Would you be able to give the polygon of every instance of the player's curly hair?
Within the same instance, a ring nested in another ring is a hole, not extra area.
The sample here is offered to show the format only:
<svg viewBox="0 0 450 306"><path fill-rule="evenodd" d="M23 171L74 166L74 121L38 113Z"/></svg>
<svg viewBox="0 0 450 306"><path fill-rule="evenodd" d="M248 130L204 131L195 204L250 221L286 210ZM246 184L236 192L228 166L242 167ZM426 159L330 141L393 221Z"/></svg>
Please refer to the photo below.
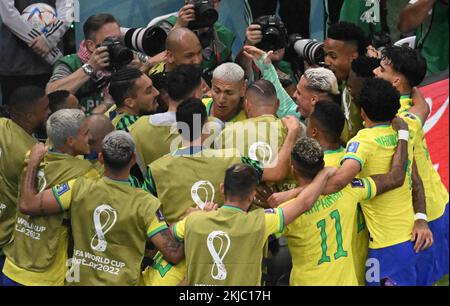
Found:
<svg viewBox="0 0 450 306"><path fill-rule="evenodd" d="M385 122L392 121L396 115L400 107L400 94L394 86L388 81L378 78L371 78L366 80L360 95L360 103L361 107L372 122Z"/></svg>
<svg viewBox="0 0 450 306"><path fill-rule="evenodd" d="M322 149L319 143L314 139L306 137L299 139L293 148L291 155L294 167L299 173L302 177L312 179L323 169L325 165L324 158L324 154Z"/></svg>
<svg viewBox="0 0 450 306"><path fill-rule="evenodd" d="M396 46L392 45L386 47L383 51L381 55L389 61L390 61L393 70L403 75L407 79L410 86L413 87L419 85L424 79L426 75L427 71L427 63L423 56L419 53L421 52L413 49L408 46Z"/></svg>
<svg viewBox="0 0 450 306"><path fill-rule="evenodd" d="M366 49L368 45L368 42L361 28L356 25L352 23L346 22L340 22L330 26L328 30L328 38L335 40L347 42L356 44L358 51L359 55L361 56L366 54Z"/></svg>
<svg viewBox="0 0 450 306"><path fill-rule="evenodd" d="M352 70L358 77L365 78L375 77L373 71L380 66L380 60L376 58L372 57L364 56L360 56L352 61Z"/></svg>

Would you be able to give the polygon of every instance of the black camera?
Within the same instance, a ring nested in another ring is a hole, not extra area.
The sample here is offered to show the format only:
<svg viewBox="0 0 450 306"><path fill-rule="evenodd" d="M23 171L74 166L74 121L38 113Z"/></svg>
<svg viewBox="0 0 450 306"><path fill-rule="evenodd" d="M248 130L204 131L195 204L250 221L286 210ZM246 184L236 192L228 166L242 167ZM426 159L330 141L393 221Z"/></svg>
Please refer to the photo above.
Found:
<svg viewBox="0 0 450 306"><path fill-rule="evenodd" d="M124 38L124 42L127 47L134 50L145 54L149 56L154 56L166 50L166 41L168 34L162 27L154 26L153 27L143 28L133 28L126 31Z"/></svg>
<svg viewBox="0 0 450 306"><path fill-rule="evenodd" d="M214 26L219 17L219 15L214 5L214 0L189 0L187 4L193 4L195 12L195 20L190 22L188 26L191 30L194 30L207 27L209 28Z"/></svg>
<svg viewBox="0 0 450 306"><path fill-rule="evenodd" d="M323 46L323 43L313 39L304 39L298 34L292 34L289 38L290 44L297 55L302 59L307 61L309 65L325 66L325 54Z"/></svg>
<svg viewBox="0 0 450 306"><path fill-rule="evenodd" d="M264 51L274 51L282 49L288 47L288 37L287 30L284 24L278 16L274 15L264 16L258 18L255 23L260 25L262 34L262 40L256 47Z"/></svg>
<svg viewBox="0 0 450 306"><path fill-rule="evenodd" d="M125 46L119 38L107 37L99 47L106 47L109 54L110 64L108 70L112 71L116 71L123 67L127 66L129 64L133 61L134 55L132 51Z"/></svg>

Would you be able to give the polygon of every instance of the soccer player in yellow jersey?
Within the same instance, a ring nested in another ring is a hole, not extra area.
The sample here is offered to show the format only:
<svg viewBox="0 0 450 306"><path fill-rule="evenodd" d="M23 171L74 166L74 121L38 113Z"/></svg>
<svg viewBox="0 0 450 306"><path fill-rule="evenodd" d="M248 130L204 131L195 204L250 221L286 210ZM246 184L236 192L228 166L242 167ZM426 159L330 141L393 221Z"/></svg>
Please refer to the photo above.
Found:
<svg viewBox="0 0 450 306"><path fill-rule="evenodd" d="M225 63L216 68L213 73L211 92L212 98L203 100L206 107L208 116L221 120L224 124L228 122L237 122L247 119L243 106L243 100L246 91L245 72L240 66L234 63Z"/></svg>
<svg viewBox="0 0 450 306"><path fill-rule="evenodd" d="M171 152L171 146L173 142L179 135L172 127L176 122L175 114L178 106L182 101L188 98L196 98L201 99L202 95L201 82L201 72L199 68L193 65L180 65L170 72L167 76L169 103L167 112L148 116L142 116L130 129L130 133L135 141L138 157L138 164L143 174L147 174L147 166L159 158Z"/></svg>
<svg viewBox="0 0 450 306"><path fill-rule="evenodd" d="M366 276L366 282L370 285L415 285L417 274L415 268L417 252L432 246L432 236L426 224L418 223L414 224L414 213L424 213L426 209L422 184L413 160L413 145L409 143L409 160L407 170L407 176L402 186L372 200L361 203L370 235L369 244L369 258L372 270L379 269L380 279ZM396 133L392 129L390 123L394 118L400 105L398 92L389 82L374 78L366 81L360 96L360 102L362 109L362 115L365 121L366 128L360 131L356 137L349 142L341 167L336 175L327 186L326 193L332 193L342 188L358 174L363 177L387 172L398 140ZM414 140L413 134L410 141Z"/></svg>
<svg viewBox="0 0 450 306"><path fill-rule="evenodd" d="M44 286L63 285L66 267L68 240L68 233L67 216L60 214L43 218L27 216L19 211L16 215L16 221L13 241L4 249L7 257L3 270L5 280L29 286L39 285ZM77 157L80 155L89 154L90 150L88 142L89 138L89 131L84 112L78 109L63 109L50 116L47 122L47 134L52 145L40 167L37 175L38 187L41 190L52 187L71 179L86 176L98 178L99 174L89 162Z"/></svg>
<svg viewBox="0 0 450 306"><path fill-rule="evenodd" d="M449 259L448 232L448 204L449 198L448 193L439 175L432 164L424 134L423 126L428 118L430 110L428 105L414 86L418 86L422 81L426 73L426 62L419 52L408 47L400 47L392 46L385 49L383 53L383 58L379 67L374 70L376 76L391 82L401 94L399 115L409 122L411 128L418 136L413 148L418 171L423 181L426 199L427 209L426 216L417 216L428 220L428 224L433 233L434 243L430 249L420 253L418 263L418 285L430 285L449 273L448 265Z"/></svg>
<svg viewBox="0 0 450 306"><path fill-rule="evenodd" d="M14 91L11 97L12 102L9 107L10 119L4 118L0 118L0 286L2 283L2 273L5 257L2 250L11 240L14 229L14 224L16 215L20 177L24 166L25 155L37 141L33 136L34 133L45 130L45 123L50 113L49 104L49 99L45 94L44 90L34 86L21 87Z"/></svg>
<svg viewBox="0 0 450 306"><path fill-rule="evenodd" d="M304 191L294 200L282 208L248 211L256 193L256 189L259 179L259 175L255 169L248 165L237 164L231 167L226 172L224 182L221 186L221 191L224 195L225 201L223 205L218 211L193 213L181 221L173 225L173 233L178 240L184 241L185 245L187 268L187 284L192 285L245 285L256 286L261 284L261 266L264 244L269 235L280 232L300 215L309 209L318 197L328 177L335 172L335 168L326 168L312 178L305 187ZM313 139L303 138L296 145L304 148L303 153L309 154L314 146L319 147Z"/></svg>
<svg viewBox="0 0 450 306"><path fill-rule="evenodd" d="M148 115L154 113L158 106L157 99L159 92L153 85L152 80L138 69L134 68L124 68L112 74L109 91L115 102L116 109L108 114L109 117L117 130L122 130L129 132L130 127L142 116Z"/></svg>
<svg viewBox="0 0 450 306"><path fill-rule="evenodd" d="M345 117L340 107L335 103L331 103L327 101L319 101L315 106L314 110L308 121L307 132L307 136L316 139L319 143L324 151L324 159L326 167L334 167L339 168L341 160L345 154L345 148L342 147L340 137L345 124ZM354 225L355 229L351 241L355 270L358 280L359 285L365 285L365 264L368 252L368 233L361 208L358 202L357 209L357 219Z"/></svg>
<svg viewBox="0 0 450 306"><path fill-rule="evenodd" d="M401 141L393 160L392 169L389 173L360 179L355 179L342 190L330 195L320 197L310 210L306 212L287 227L285 233L292 256L293 268L291 274L290 285L359 285L361 270L364 266L364 261L360 258L356 258L361 250L355 248L358 218L358 202L369 199L393 189L404 180L407 161L407 141ZM320 146L307 149L297 143L292 152L292 168L300 186L304 186L325 166L324 155ZM340 125L342 130L345 120L342 113ZM400 127L407 130L407 125L400 120ZM315 112L320 111L322 106L318 102ZM339 139L340 134L336 131L332 133ZM339 105L331 104L339 109Z"/></svg>
<svg viewBox="0 0 450 306"><path fill-rule="evenodd" d="M134 143L128 133L116 130L105 137L99 159L105 166L105 174L101 179L79 178L59 185L49 190L37 193L34 178L43 155L41 146L34 146L22 185L20 207L21 211L30 215L54 215L69 210L73 230L74 248L71 273L66 280L68 285L138 285L140 281L141 264L147 242L153 243L170 262L176 263L184 257L183 246L173 240L159 208L160 202L145 191L133 188L127 183L131 168L136 160Z"/></svg>

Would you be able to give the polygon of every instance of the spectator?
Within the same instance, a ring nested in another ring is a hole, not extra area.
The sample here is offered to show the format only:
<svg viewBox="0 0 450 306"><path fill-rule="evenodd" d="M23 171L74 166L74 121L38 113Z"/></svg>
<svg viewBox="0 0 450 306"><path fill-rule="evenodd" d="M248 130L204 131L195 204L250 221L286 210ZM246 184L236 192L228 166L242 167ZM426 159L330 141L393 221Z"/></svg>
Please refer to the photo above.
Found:
<svg viewBox="0 0 450 306"><path fill-rule="evenodd" d="M449 5L448 1L438 0L410 0L406 7L401 11L398 25L398 29L403 33L410 32L416 30L416 48L419 49L426 60L428 65L428 74L434 74L448 69L449 65Z"/></svg>
<svg viewBox="0 0 450 306"><path fill-rule="evenodd" d="M0 29L0 80L2 96L2 102L5 106L9 103L12 92L19 87L29 85L33 85L44 88L50 78L52 70L52 64L62 55L60 51L62 37L69 28L70 24L66 18L70 7L69 0L22 0L18 1L10 0L2 0L0 3L0 15L3 25ZM26 8L31 4L45 3L55 8L58 15L58 19L45 33L41 33L39 30L35 29L20 16Z"/></svg>
<svg viewBox="0 0 450 306"><path fill-rule="evenodd" d="M79 109L80 107L79 103L78 98L69 92L64 90L59 91L53 92L48 95L49 99L49 106L52 114L60 110L65 109Z"/></svg>

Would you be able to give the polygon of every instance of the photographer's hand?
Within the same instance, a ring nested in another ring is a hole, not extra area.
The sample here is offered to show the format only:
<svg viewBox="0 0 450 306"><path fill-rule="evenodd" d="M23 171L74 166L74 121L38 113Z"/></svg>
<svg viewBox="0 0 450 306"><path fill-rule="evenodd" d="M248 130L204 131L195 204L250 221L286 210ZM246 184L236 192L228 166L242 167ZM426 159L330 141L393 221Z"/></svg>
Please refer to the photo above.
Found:
<svg viewBox="0 0 450 306"><path fill-rule="evenodd" d="M262 37L261 26L257 24L253 24L249 26L246 31L246 42L245 44L250 46L254 46L262 41Z"/></svg>
<svg viewBox="0 0 450 306"><path fill-rule="evenodd" d="M101 71L105 69L110 66L108 48L106 47L98 47L91 56L88 62L88 64L92 66L93 70L96 72Z"/></svg>
<svg viewBox="0 0 450 306"><path fill-rule="evenodd" d="M174 28L181 27L188 27L189 22L194 21L195 19L195 14L194 5L192 4L187 4L180 9L178 16L177 21L174 27Z"/></svg>
<svg viewBox="0 0 450 306"><path fill-rule="evenodd" d="M47 41L43 34L33 39L29 46L33 49L32 50L39 55L39 56L44 57L50 52L50 49Z"/></svg>

